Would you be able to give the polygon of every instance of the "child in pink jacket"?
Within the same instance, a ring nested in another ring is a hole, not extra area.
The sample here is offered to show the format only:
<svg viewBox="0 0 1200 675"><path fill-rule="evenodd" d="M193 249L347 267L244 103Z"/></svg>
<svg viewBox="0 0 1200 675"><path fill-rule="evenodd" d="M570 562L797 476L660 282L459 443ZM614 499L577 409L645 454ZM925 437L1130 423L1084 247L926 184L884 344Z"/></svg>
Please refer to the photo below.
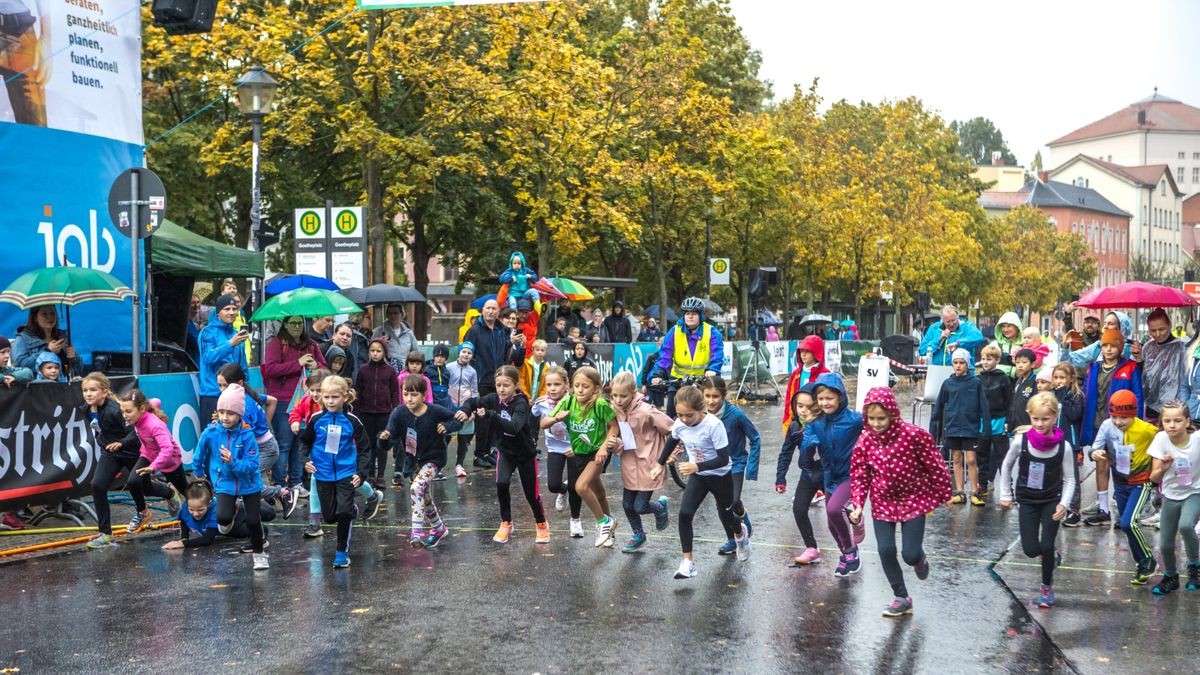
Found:
<svg viewBox="0 0 1200 675"><path fill-rule="evenodd" d="M657 478L651 478L651 471L656 465L665 445L664 436L670 433L674 421L645 400L637 390L636 380L631 373L622 371L611 382L611 399L621 433L615 440L620 454L620 463L623 485L623 507L632 531L631 537L622 549L623 553L633 553L647 542L641 519L641 514L654 514L656 530L663 531L669 524L668 499L665 495L652 501L653 492L664 488L667 472L660 473ZM623 438L632 438L634 447L626 447Z"/></svg>
<svg viewBox="0 0 1200 675"><path fill-rule="evenodd" d="M870 497L872 518L881 563L896 598L883 612L884 617L898 617L912 612L912 599L908 596L901 567L898 562L895 538L896 524L900 525L902 536L902 553L905 563L915 568L918 579L925 580L929 573L929 565L922 547L926 514L949 501L952 492L950 478L946 465L928 432L902 420L894 395L889 388L877 387L869 391L864 400L865 424L852 453L850 469L852 522L860 522L865 501Z"/></svg>
<svg viewBox="0 0 1200 675"><path fill-rule="evenodd" d="M168 429L166 416L159 407L157 400L149 401L139 389L134 389L120 397L121 413L127 423L133 427L141 445L139 456L128 480L141 480L145 495L167 499L171 517L177 516L182 504L181 495L187 488L183 466L181 448ZM135 514L127 529L127 533L135 533L144 529L153 518L148 508ZM154 480L153 475L157 472L162 473L171 484L167 485Z"/></svg>

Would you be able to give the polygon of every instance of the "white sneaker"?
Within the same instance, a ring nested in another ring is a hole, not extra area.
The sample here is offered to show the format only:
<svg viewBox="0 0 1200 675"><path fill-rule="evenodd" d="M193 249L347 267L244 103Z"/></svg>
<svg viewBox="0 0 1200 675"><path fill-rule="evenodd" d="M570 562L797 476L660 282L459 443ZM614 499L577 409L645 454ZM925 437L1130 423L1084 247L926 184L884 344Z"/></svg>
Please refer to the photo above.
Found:
<svg viewBox="0 0 1200 675"><path fill-rule="evenodd" d="M264 553L259 554L253 554L253 570L265 570L269 569L269 561L268 554Z"/></svg>
<svg viewBox="0 0 1200 675"><path fill-rule="evenodd" d="M1154 527L1155 529L1159 529L1161 515L1158 513L1154 513L1153 515L1147 516L1140 519L1139 522L1142 526L1150 527Z"/></svg>
<svg viewBox="0 0 1200 675"><path fill-rule="evenodd" d="M736 555L739 561L742 562L748 561L750 557L750 541L745 527L742 528L741 536L735 540L736 544Z"/></svg>
<svg viewBox="0 0 1200 675"><path fill-rule="evenodd" d="M1092 515L1098 514L1100 509L1098 501L1093 503L1089 506L1085 508L1081 511L1081 515L1087 516Z"/></svg>
<svg viewBox="0 0 1200 675"><path fill-rule="evenodd" d="M681 562L679 567L674 575L674 579L689 579L697 576L697 566L693 560L684 559Z"/></svg>
<svg viewBox="0 0 1200 675"><path fill-rule="evenodd" d="M303 499L307 499L310 495L309 491L302 487L298 487L294 488L297 492L298 498Z"/></svg>
<svg viewBox="0 0 1200 675"><path fill-rule="evenodd" d="M604 520L596 525L596 537L594 546L599 547L607 545L611 545L612 535L615 523L614 519L610 515Z"/></svg>
<svg viewBox="0 0 1200 675"><path fill-rule="evenodd" d="M559 493L556 498L555 507L556 511L560 512L566 510L568 503L568 497L566 493Z"/></svg>
<svg viewBox="0 0 1200 675"><path fill-rule="evenodd" d="M456 478L465 478L468 474L462 465L456 465L455 470L455 474Z"/></svg>
<svg viewBox="0 0 1200 675"><path fill-rule="evenodd" d="M574 518L570 520L570 536L573 538L584 538L584 532L581 520Z"/></svg>

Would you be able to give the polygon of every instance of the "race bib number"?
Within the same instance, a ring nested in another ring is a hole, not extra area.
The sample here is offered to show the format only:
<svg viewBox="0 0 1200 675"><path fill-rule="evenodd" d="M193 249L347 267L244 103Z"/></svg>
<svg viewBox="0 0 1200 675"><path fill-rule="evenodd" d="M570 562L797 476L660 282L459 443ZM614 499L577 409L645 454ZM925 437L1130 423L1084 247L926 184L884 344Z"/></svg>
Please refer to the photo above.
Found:
<svg viewBox="0 0 1200 675"><path fill-rule="evenodd" d="M566 442L568 439L566 425L560 422L561 423L554 424L550 429L552 437L559 441Z"/></svg>
<svg viewBox="0 0 1200 675"><path fill-rule="evenodd" d="M1175 458L1174 464L1176 481L1180 484L1190 486L1192 483L1192 473L1190 457Z"/></svg>
<svg viewBox="0 0 1200 675"><path fill-rule="evenodd" d="M340 448L341 434L342 430L340 426L336 425L330 425L327 429L326 441L324 451L330 454L338 454Z"/></svg>
<svg viewBox="0 0 1200 675"><path fill-rule="evenodd" d="M1116 470L1121 474L1128 475L1131 467L1131 460L1133 449L1133 445L1116 445Z"/></svg>
<svg viewBox="0 0 1200 675"><path fill-rule="evenodd" d="M620 435L625 451L631 451L636 449L636 441L630 425L624 421L619 421L618 424Z"/></svg>
<svg viewBox="0 0 1200 675"><path fill-rule="evenodd" d="M1027 487L1032 490L1041 490L1044 488L1045 464L1040 462L1031 462L1028 467L1027 483Z"/></svg>
<svg viewBox="0 0 1200 675"><path fill-rule="evenodd" d="M408 428L406 431L405 448L408 455L416 456L417 452L417 431L413 428Z"/></svg>

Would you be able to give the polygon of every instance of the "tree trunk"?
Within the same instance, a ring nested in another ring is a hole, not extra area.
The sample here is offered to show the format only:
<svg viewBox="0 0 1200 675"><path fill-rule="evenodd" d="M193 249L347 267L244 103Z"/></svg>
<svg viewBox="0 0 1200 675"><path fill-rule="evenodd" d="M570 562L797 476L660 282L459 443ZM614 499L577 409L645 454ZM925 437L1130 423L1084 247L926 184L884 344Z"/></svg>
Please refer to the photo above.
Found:
<svg viewBox="0 0 1200 675"><path fill-rule="evenodd" d="M410 213L412 232L412 238L409 248L414 267L412 283L415 289L422 294L427 295L429 282L428 264L431 257L425 232L422 213ZM429 332L430 311L428 305L424 303L416 303L412 319L412 329L419 339Z"/></svg>
<svg viewBox="0 0 1200 675"><path fill-rule="evenodd" d="M366 206L365 225L367 229L368 261L367 284L384 283L387 277L386 264L387 232L382 211L383 197L382 172L380 160L375 155L376 147L370 143L364 150L363 176L367 202ZM366 71L376 73L374 46L381 33L381 18L378 12L368 17L366 53L367 57ZM381 104L377 77L372 77L371 96L369 107L369 116L378 122L381 114Z"/></svg>

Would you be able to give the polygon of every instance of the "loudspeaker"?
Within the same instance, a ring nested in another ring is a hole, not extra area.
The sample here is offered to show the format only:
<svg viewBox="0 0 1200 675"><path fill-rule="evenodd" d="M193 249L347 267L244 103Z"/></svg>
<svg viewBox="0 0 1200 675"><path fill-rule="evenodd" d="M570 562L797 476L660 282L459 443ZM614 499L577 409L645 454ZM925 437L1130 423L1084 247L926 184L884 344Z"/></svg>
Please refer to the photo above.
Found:
<svg viewBox="0 0 1200 675"><path fill-rule="evenodd" d="M914 303L918 312L923 314L929 311L931 302L931 298L929 293L921 292L915 292L913 295Z"/></svg>
<svg viewBox="0 0 1200 675"><path fill-rule="evenodd" d="M126 375L132 372L132 356L130 352L93 352L93 370L99 371L109 375ZM172 353L165 351L151 351L141 353L141 374L148 375L172 372Z"/></svg>
<svg viewBox="0 0 1200 675"><path fill-rule="evenodd" d="M154 0L152 6L153 24L163 28L168 35L204 33L211 31L219 0Z"/></svg>

